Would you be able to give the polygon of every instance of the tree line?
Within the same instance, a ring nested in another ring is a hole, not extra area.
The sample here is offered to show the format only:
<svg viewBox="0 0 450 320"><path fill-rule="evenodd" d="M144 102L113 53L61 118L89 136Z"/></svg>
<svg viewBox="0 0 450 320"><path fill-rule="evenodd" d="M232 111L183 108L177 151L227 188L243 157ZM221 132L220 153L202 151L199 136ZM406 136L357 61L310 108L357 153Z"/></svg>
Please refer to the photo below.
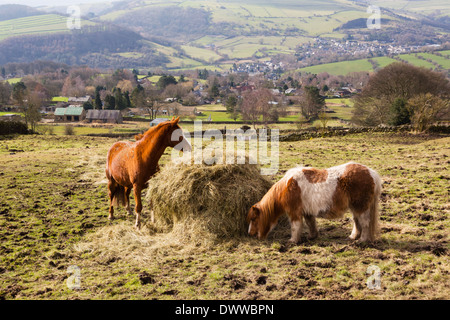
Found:
<svg viewBox="0 0 450 320"><path fill-rule="evenodd" d="M368 84L363 88L362 93L355 97L355 109L352 121L357 124L367 126L412 124L417 131L423 131L432 123L446 117L450 117L450 83L445 74L420 67L416 67L402 62L398 62L389 65L370 77Z"/></svg>

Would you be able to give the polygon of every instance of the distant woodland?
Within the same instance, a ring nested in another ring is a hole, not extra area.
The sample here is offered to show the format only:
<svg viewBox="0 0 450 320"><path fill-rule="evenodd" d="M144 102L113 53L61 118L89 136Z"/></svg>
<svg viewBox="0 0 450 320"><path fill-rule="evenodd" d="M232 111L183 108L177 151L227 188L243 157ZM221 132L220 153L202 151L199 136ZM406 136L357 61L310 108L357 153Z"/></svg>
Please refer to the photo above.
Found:
<svg viewBox="0 0 450 320"><path fill-rule="evenodd" d="M142 37L138 34L132 31L115 27L109 27L102 26L85 28L79 30L74 30L69 33L50 34L42 35L29 35L11 38L4 40L0 49L0 65L10 62L14 62L18 63L36 60L50 60L73 65L82 65L88 63L93 67L106 68L112 65L119 67L133 67L137 64L145 64L151 66L157 66L167 62L167 58L155 53L151 49L142 47ZM133 59L114 54L115 52L141 51L142 55L138 62Z"/></svg>

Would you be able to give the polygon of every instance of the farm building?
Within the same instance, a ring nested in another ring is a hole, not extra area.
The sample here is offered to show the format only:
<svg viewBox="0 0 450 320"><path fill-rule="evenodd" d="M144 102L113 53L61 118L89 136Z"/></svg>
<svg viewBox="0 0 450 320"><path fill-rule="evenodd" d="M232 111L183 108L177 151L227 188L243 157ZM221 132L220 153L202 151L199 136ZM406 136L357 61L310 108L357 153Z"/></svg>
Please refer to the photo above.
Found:
<svg viewBox="0 0 450 320"><path fill-rule="evenodd" d="M88 110L86 117L87 122L94 122L113 123L123 123L123 118L121 112L118 110Z"/></svg>
<svg viewBox="0 0 450 320"><path fill-rule="evenodd" d="M80 106L70 105L68 107L64 108L56 108L54 114L54 121L57 122L71 122L80 121L84 120L86 116L86 112L83 107Z"/></svg>
<svg viewBox="0 0 450 320"><path fill-rule="evenodd" d="M0 120L3 121L21 121L22 119L22 117L18 114L5 114L1 116L0 115Z"/></svg>
<svg viewBox="0 0 450 320"><path fill-rule="evenodd" d="M68 98L68 102L72 105L82 105L87 102L91 102L92 98L88 95L84 97L70 97Z"/></svg>
<svg viewBox="0 0 450 320"><path fill-rule="evenodd" d="M169 121L169 119L165 118L157 118L153 120L150 123L150 127L156 126L157 125L163 122Z"/></svg>

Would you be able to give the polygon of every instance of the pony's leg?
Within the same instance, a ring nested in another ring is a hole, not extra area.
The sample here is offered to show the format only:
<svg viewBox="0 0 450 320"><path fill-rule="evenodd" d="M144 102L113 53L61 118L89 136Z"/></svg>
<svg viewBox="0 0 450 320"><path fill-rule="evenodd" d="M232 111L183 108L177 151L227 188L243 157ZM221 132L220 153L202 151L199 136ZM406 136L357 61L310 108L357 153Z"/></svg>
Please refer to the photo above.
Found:
<svg viewBox="0 0 450 320"><path fill-rule="evenodd" d="M306 224L309 228L309 236L308 238L312 240L313 239L317 238L318 234L316 219L314 216L310 215L306 215L304 216Z"/></svg>
<svg viewBox="0 0 450 320"><path fill-rule="evenodd" d="M140 215L142 210L141 193L141 188L140 188L136 185L133 186L135 199L136 205L135 209L136 215L136 221L135 226L138 230L140 227Z"/></svg>
<svg viewBox="0 0 450 320"><path fill-rule="evenodd" d="M295 217L290 219L291 229L291 237L289 240L289 242L295 243L299 243L301 237L303 226L303 220L301 216L299 217Z"/></svg>
<svg viewBox="0 0 450 320"><path fill-rule="evenodd" d="M116 187L114 182L110 180L108 180L108 194L110 199L109 214L108 218L109 220L113 220L114 218L114 207L113 202L114 194L114 190Z"/></svg>
<svg viewBox="0 0 450 320"><path fill-rule="evenodd" d="M373 240L371 236L370 229L370 210L366 210L366 211L362 213L358 219L360 225L361 231L360 235L359 242L364 242L371 241Z"/></svg>
<svg viewBox="0 0 450 320"><path fill-rule="evenodd" d="M126 207L127 215L131 215L132 213L132 211L130 205L130 198L131 188L125 188L125 197Z"/></svg>
<svg viewBox="0 0 450 320"><path fill-rule="evenodd" d="M352 240L356 240L360 238L361 234L362 228L360 220L361 220L361 215L356 213L357 212L353 212L353 220L354 224L353 225L353 229L351 235L348 237Z"/></svg>

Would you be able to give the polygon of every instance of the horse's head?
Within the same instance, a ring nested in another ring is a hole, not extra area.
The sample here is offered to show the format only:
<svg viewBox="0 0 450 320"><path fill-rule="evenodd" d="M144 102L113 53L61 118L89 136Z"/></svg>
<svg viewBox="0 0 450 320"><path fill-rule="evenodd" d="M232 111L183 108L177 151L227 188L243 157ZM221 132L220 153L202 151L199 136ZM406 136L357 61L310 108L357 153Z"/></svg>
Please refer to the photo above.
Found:
<svg viewBox="0 0 450 320"><path fill-rule="evenodd" d="M192 148L190 143L183 133L183 129L179 126L179 122L180 118L178 116L176 119L174 116L170 122L171 128L171 138L170 136L169 146L176 149L176 150L186 152L191 152Z"/></svg>
<svg viewBox="0 0 450 320"><path fill-rule="evenodd" d="M253 205L250 209L247 216L247 223L249 224L248 233L251 236L257 236L259 240L260 238L261 240L261 226L260 228L261 220L261 211L257 202L257 204Z"/></svg>

